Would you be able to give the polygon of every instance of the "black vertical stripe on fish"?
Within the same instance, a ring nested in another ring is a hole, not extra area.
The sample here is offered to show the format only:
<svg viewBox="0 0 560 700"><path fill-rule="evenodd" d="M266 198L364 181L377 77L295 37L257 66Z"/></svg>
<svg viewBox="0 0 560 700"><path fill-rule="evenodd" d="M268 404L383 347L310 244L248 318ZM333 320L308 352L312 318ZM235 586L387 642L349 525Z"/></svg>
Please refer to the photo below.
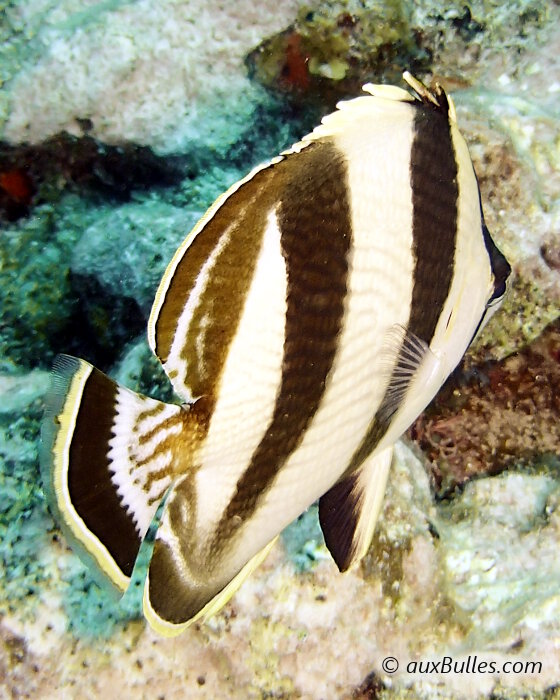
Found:
<svg viewBox="0 0 560 700"><path fill-rule="evenodd" d="M72 505L89 530L103 543L123 573L130 577L141 542L133 520L119 499L112 476L108 454L116 415L116 399L117 385L94 367L85 384L69 451L68 487Z"/></svg>
<svg viewBox="0 0 560 700"><path fill-rule="evenodd" d="M482 203L480 188L478 185L478 194L482 231L484 243L489 256L494 282L494 291L486 305L491 305L494 300L499 299L505 295L506 289L506 283L511 274L512 270L511 266L508 261L496 245L486 225Z"/></svg>
<svg viewBox="0 0 560 700"><path fill-rule="evenodd" d="M412 230L414 265L411 307L407 330L429 345L434 334L441 312L449 293L453 276L458 218L458 203L459 193L457 177L458 170L447 111L426 106L417 106L414 122L414 134L411 152L410 170L413 210Z"/></svg>
<svg viewBox="0 0 560 700"><path fill-rule="evenodd" d="M188 578L177 564L176 554L166 539L156 539L149 572L149 596L151 608L163 619L178 624L190 618L207 602L219 593L225 584L219 577L220 552L230 546L232 537L241 525L258 507L259 499L265 495L275 476L298 446L319 406L334 359L343 322L348 270L347 257L351 242L351 219L346 185L347 175L342 156L330 142L312 143L297 154L274 165L274 176L260 196L260 201L276 205L281 251L284 258L287 276L285 333L281 377L271 420L245 471L238 481L236 490L200 560L196 551L197 533L193 527L196 499L194 492L185 498L178 497L177 490L190 489L189 477L175 487L166 505L166 516L172 533L182 533L178 544L185 567L191 572ZM200 566L209 574L206 583L199 581ZM218 567L213 575L209 575L214 566Z"/></svg>
<svg viewBox="0 0 560 700"><path fill-rule="evenodd" d="M409 338L417 339L429 347L450 289L453 276L458 218L458 201L459 193L457 177L458 170L447 109L419 103L415 109L413 136L409 169L413 210L412 221L413 284L410 311L406 332L387 391L360 445L351 459L347 473L356 469L373 450L388 428L392 418L399 408L399 402L395 402L392 387L397 383L402 383L401 367L406 358ZM400 388L401 402L405 399L407 393Z"/></svg>
<svg viewBox="0 0 560 700"><path fill-rule="evenodd" d="M489 305L504 296L506 291L506 283L511 273L511 267L508 261L495 244L483 219L482 228L483 236L486 248L489 254L492 272L494 279L494 291L488 302Z"/></svg>
<svg viewBox="0 0 560 700"><path fill-rule="evenodd" d="M347 288L348 264L347 258L351 242L351 218L347 184L347 171L341 154L331 142L310 144L297 157L297 167L290 170L293 174L284 186L278 211L282 254L285 260L287 277L287 308L281 380L271 421L246 470L237 483L237 488L223 516L215 536L215 543L227 541L230 534L257 509L259 501L266 493L278 472L301 443L306 430L319 407L334 359L342 326Z"/></svg>
<svg viewBox="0 0 560 700"><path fill-rule="evenodd" d="M485 245L489 256L493 278L493 291L487 302L486 307L481 315L480 320L472 335L471 342L472 343L480 331L500 304L507 290L507 281L511 273L511 267L508 261L495 244L485 223L481 205L482 232Z"/></svg>

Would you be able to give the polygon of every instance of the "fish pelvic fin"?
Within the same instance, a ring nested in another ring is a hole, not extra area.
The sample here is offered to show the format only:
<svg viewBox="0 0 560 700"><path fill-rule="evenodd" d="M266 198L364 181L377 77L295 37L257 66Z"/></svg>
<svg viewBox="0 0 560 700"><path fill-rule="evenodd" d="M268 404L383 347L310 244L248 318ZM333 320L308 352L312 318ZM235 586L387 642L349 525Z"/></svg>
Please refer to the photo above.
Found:
<svg viewBox="0 0 560 700"><path fill-rule="evenodd" d="M127 589L141 543L162 499L176 478L189 467L203 430L203 422L195 405L186 409L181 406L166 404L138 394L117 384L86 361L60 354L55 360L42 429L41 468L44 488L50 508L77 552L102 582L108 582L121 593Z"/></svg>
<svg viewBox="0 0 560 700"><path fill-rule="evenodd" d="M327 547L340 571L345 571L357 565L366 554L371 543L376 522L381 509L393 453L393 445L369 456L359 468L339 480L319 501L319 519Z"/></svg>

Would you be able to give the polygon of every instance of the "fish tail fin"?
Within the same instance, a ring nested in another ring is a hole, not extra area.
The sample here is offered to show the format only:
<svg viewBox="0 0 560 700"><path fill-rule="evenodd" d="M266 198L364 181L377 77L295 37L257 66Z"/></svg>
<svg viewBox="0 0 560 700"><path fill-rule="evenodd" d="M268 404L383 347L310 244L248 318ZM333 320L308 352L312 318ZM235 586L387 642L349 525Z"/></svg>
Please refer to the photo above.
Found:
<svg viewBox="0 0 560 700"><path fill-rule="evenodd" d="M121 593L128 587L140 546L161 501L177 474L189 466L195 442L188 411L179 406L166 404L138 394L119 385L87 362L61 354L55 359L51 389L48 396L42 430L41 470L47 499L62 528L86 563L91 564Z"/></svg>

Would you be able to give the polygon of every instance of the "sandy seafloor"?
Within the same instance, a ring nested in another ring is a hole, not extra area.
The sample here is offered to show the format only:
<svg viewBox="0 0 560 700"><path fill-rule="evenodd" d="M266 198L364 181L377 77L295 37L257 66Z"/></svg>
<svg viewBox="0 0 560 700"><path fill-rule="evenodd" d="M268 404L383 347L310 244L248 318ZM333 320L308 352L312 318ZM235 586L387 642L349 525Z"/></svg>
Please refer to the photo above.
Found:
<svg viewBox="0 0 560 700"><path fill-rule="evenodd" d="M15 201L2 184L0 238L0 512L0 698L9 698L423 698L560 698L560 410L556 391L560 369L560 138L560 8L556 2L473 3L468 17L461 3L443 10L431 4L333 2L315 5L323 26L359 26L369 16L400 16L399 30L434 43L422 77L436 77L451 90L479 177L489 230L514 267L516 281L509 297L469 357L472 367L493 367L482 397L457 388L455 418L428 415L417 425L434 426L447 438L447 452L432 438L433 454L419 451L419 427L397 449L383 512L370 552L359 569L340 576L322 542L313 510L291 528L221 613L172 639L159 638L138 615L137 598L120 610L96 585L59 532L45 506L38 467L39 423L53 355L59 351L82 352L131 386L157 385L141 333L156 284L175 247L213 198L261 159L273 156L306 125L321 96L283 108L290 98L278 88L273 99L256 79L248 80L245 58L260 42L298 22L302 37L313 32L309 11L297 2L91 2L7 2L1 7L0 179L20 168L22 143L34 148L32 177L44 177L31 202ZM126 195L114 196L121 170L111 169L99 152L128 143L150 148L157 157L186 169L168 190L131 178ZM93 160L94 182L79 169L80 147L46 161L42 145L63 132L101 144ZM323 78L342 74L339 43L322 42L318 70ZM454 486L444 494L440 479L453 449L454 471L442 480ZM507 400L498 390L509 381ZM474 447L465 435L477 435Z"/></svg>

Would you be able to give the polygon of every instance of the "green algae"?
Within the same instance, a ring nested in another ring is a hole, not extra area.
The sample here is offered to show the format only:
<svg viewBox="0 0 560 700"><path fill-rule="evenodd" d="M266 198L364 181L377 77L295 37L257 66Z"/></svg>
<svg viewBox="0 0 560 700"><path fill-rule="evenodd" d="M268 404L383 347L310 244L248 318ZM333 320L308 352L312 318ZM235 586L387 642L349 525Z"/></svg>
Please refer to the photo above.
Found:
<svg viewBox="0 0 560 700"><path fill-rule="evenodd" d="M192 215L190 211L171 206L156 197L150 197L99 212L94 223L86 229L72 251L72 274L91 281L92 277L99 286L97 294L102 306L106 307L103 297L128 298L136 302L145 320L148 316L160 280L169 261L196 221L196 214ZM113 322L118 315L113 303ZM108 337L107 344L115 339ZM95 305L90 311L95 312Z"/></svg>
<svg viewBox="0 0 560 700"><path fill-rule="evenodd" d="M15 360L18 364L31 366L37 357L48 353L52 336L61 331L67 318L72 312L72 303L69 299L70 294L69 269L63 250L58 243L53 210L49 207L43 207L21 226L5 226L0 238L0 267L1 273L0 296L0 332L5 355ZM68 239L63 248L70 250L74 241Z"/></svg>
<svg viewBox="0 0 560 700"><path fill-rule="evenodd" d="M83 230L83 226L95 216L96 209L74 195L67 195L56 205L44 204L35 208L32 215L15 223L3 224L0 230L0 339L3 349L3 357L0 365L6 372L15 365L19 371L39 365L47 368L62 344L77 307L77 301L72 285L70 271L71 254Z"/></svg>
<svg viewBox="0 0 560 700"><path fill-rule="evenodd" d="M172 385L161 364L149 348L146 338L142 337L128 346L123 353L115 369L111 374L115 381L141 394L169 403L181 404L183 400L174 393Z"/></svg>
<svg viewBox="0 0 560 700"><path fill-rule="evenodd" d="M39 477L37 448L42 407L40 397L46 385L44 372L31 374L26 380L20 379L21 384L25 383L28 394L28 402L23 412L21 407L22 395L11 382L8 392L3 386L0 414L0 504L0 592L0 612L33 607L36 602L35 596L50 577L37 555L48 543L49 520Z"/></svg>

